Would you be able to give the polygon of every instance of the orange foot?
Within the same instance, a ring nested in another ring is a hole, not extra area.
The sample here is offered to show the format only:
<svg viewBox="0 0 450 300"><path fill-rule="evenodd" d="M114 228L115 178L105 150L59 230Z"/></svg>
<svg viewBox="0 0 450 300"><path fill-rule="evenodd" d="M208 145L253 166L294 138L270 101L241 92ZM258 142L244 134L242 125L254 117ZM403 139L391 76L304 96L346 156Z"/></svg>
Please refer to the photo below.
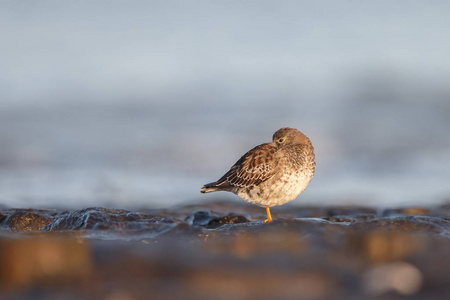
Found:
<svg viewBox="0 0 450 300"><path fill-rule="evenodd" d="M267 205L266 207L266 210L268 218L268 219L264 221L264 223L271 222L272 222L272 218L271 216L270 209Z"/></svg>

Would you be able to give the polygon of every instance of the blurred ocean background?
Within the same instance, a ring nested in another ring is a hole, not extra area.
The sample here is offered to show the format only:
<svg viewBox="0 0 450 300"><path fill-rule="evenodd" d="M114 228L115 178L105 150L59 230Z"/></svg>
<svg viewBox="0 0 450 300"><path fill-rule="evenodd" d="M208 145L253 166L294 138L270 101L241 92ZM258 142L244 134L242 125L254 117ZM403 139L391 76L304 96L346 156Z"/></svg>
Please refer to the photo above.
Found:
<svg viewBox="0 0 450 300"><path fill-rule="evenodd" d="M316 150L317 170L311 184L293 204L348 204L385 206L430 205L450 200L450 3L446 1L172 1L2 1L0 5L0 202L2 206L45 208L76 208L88 206L127 208L164 207L218 199L240 199L229 193L200 195L202 184L218 179L244 153L255 145L270 141L273 133L282 126L296 127L310 137Z"/></svg>

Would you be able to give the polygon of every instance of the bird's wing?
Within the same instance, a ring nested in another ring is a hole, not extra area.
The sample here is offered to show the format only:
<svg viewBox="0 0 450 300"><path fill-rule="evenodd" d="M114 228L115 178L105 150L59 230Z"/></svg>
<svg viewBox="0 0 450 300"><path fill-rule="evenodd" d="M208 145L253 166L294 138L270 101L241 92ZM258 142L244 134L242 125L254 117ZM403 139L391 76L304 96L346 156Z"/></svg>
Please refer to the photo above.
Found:
<svg viewBox="0 0 450 300"><path fill-rule="evenodd" d="M252 149L242 156L231 168L224 176L217 181L216 186L221 187L233 186L236 187L248 187L257 185L262 182L267 180L273 176L278 162L278 160L275 154L279 148L271 144L262 144Z"/></svg>

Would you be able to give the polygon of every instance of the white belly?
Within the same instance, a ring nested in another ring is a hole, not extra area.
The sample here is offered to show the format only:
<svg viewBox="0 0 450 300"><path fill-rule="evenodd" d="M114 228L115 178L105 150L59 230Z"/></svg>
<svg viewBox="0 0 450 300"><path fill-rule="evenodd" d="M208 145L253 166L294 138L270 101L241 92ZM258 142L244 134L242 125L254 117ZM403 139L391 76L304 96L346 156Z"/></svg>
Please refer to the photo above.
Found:
<svg viewBox="0 0 450 300"><path fill-rule="evenodd" d="M272 178L260 184L261 185L235 191L237 195L248 202L262 206L268 206L270 207L284 204L297 198L307 187L313 175L313 172L307 172L303 171L284 175L280 178Z"/></svg>

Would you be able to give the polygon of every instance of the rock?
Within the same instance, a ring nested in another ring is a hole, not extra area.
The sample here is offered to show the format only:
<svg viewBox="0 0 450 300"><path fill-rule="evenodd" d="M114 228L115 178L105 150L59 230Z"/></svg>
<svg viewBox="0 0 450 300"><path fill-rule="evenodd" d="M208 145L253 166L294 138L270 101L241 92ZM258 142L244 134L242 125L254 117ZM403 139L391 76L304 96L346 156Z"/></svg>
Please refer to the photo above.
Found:
<svg viewBox="0 0 450 300"><path fill-rule="evenodd" d="M333 222L340 223L338 222L347 223L352 223L357 221L355 219L351 217L341 216L337 215L337 216L324 217L323 219L329 221L329 222Z"/></svg>
<svg viewBox="0 0 450 300"><path fill-rule="evenodd" d="M223 225L230 224L237 224L250 222L247 218L243 216L230 214L226 216L220 217L216 214L215 214L210 211L198 211L186 217L185 222L190 225L196 225L205 227L211 229L217 228Z"/></svg>
<svg viewBox="0 0 450 300"><path fill-rule="evenodd" d="M248 219L243 216L235 215L230 215L210 220L206 226L208 228L216 228L226 224L240 224L250 222Z"/></svg>
<svg viewBox="0 0 450 300"><path fill-rule="evenodd" d="M207 226L210 221L218 217L216 214L211 213L211 211L198 211L191 214L185 218L185 222L190 225Z"/></svg>
<svg viewBox="0 0 450 300"><path fill-rule="evenodd" d="M56 217L54 221L45 226L44 230L49 231L74 230L113 230L117 231L130 230L145 230L149 225L160 224L172 224L176 222L176 220L172 218L167 218L146 214L132 212L124 210L114 209L110 209L95 207L91 207L62 213Z"/></svg>
<svg viewBox="0 0 450 300"><path fill-rule="evenodd" d="M438 217L420 216L397 216L399 217L380 218L369 220L365 222L359 222L351 224L352 228L360 230L364 230L373 229L371 230L380 229L402 232L416 232L437 234L448 235L450 234L450 222Z"/></svg>
<svg viewBox="0 0 450 300"><path fill-rule="evenodd" d="M395 213L383 216L374 209L351 207L277 207L273 209L274 222L264 223L264 210L251 206L208 203L189 207L139 212L93 207L70 211L51 211L12 209L0 210L0 265L0 299L35 299L37 292L40 299L146 299L151 295L155 299L314 299L399 299L409 296L414 300L446 299L450 293L450 219L446 209L428 208L427 214L418 209L396 209ZM11 228L19 230L40 230L42 233L12 233Z"/></svg>
<svg viewBox="0 0 450 300"><path fill-rule="evenodd" d="M34 212L24 211L18 211L6 218L6 223L12 231L25 232L38 231L42 229L45 225L53 221L53 219L39 214Z"/></svg>

